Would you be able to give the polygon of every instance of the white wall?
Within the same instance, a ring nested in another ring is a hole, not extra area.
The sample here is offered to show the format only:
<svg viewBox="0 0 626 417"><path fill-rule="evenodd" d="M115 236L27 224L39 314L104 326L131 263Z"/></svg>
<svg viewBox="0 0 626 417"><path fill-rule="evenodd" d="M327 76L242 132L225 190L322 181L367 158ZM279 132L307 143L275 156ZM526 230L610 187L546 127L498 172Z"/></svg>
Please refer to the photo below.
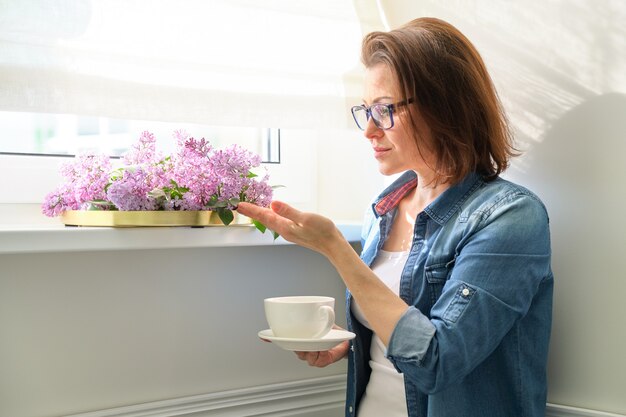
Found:
<svg viewBox="0 0 626 417"><path fill-rule="evenodd" d="M317 212L327 216L336 221L344 221L361 222L366 209L374 197L381 192L384 182L384 177L378 172L377 163L374 158L370 143L355 125L353 129L337 130L321 130L317 132L317 193L318 199Z"/></svg>
<svg viewBox="0 0 626 417"><path fill-rule="evenodd" d="M626 147L626 3L622 1L564 0L487 1L382 0L391 28L421 16L434 16L450 21L473 41L485 59L516 130L516 135L525 153L507 173L507 177L532 189L544 200L550 213L555 281L554 322L549 364L549 402L622 414L626 414L626 302L626 221L625 217Z"/></svg>
<svg viewBox="0 0 626 417"><path fill-rule="evenodd" d="M345 327L344 287L335 271L321 255L292 245L250 247L107 251L0 255L0 417L52 417L252 387L262 388L269 384L336 376L338 381L345 382L346 361L324 369L311 368L293 354L259 340L256 333L267 328L263 310L263 299L270 296L319 294L336 297L337 323ZM187 415L201 416L238 415L226 407L213 413L192 413L196 401L192 398L179 413L160 409L162 416ZM248 393L245 397L257 402L250 406L260 414L269 398L256 398ZM313 415L339 415L344 398L339 385L334 413ZM134 416L139 414L117 413L96 415ZM278 391L286 400L291 388Z"/></svg>

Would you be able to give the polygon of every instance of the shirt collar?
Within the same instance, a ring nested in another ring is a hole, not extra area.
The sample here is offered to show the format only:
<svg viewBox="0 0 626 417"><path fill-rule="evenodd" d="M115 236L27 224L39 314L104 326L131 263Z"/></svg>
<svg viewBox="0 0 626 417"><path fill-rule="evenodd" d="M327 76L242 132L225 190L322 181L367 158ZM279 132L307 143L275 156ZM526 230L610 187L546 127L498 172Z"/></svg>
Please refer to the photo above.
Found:
<svg viewBox="0 0 626 417"><path fill-rule="evenodd" d="M445 223L460 209L462 205L475 190L483 184L481 176L476 173L469 173L463 180L447 189L423 210L428 216L441 225Z"/></svg>
<svg viewBox="0 0 626 417"><path fill-rule="evenodd" d="M417 183L417 176L414 171L408 171L403 174L381 193L372 206L374 212L377 217L384 215L396 207L405 195L416 187Z"/></svg>
<svg viewBox="0 0 626 417"><path fill-rule="evenodd" d="M435 221L440 224L444 223L459 209L462 204L482 182L481 177L475 173L470 173L463 180L447 189L425 208L424 212ZM403 174L380 194L379 198L373 203L372 207L376 217L382 216L397 207L400 201L412 190L417 186L417 177L414 171L408 171Z"/></svg>

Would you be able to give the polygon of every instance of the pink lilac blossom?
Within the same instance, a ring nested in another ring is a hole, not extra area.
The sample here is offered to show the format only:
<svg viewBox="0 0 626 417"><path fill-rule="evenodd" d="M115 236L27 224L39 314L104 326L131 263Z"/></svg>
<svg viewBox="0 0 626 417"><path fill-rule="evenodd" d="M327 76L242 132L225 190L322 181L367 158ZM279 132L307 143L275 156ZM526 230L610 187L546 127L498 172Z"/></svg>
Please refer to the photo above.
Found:
<svg viewBox="0 0 626 417"><path fill-rule="evenodd" d="M107 156L101 155L86 155L79 155L72 161L61 166L60 172L66 181L54 191L50 193L45 197L42 209L44 213L49 216L56 216L67 210L77 210L82 208L87 202L95 200L102 200L106 199L105 188L109 180L109 174L111 170L111 165L110 160Z"/></svg>
<svg viewBox="0 0 626 417"><path fill-rule="evenodd" d="M251 168L258 166L261 162L261 157L253 153L238 145L231 145L225 149L215 151L211 156L212 170L216 176L220 178L219 198L221 201L242 200L256 202L256 200L246 198L245 190L258 182L252 178L248 178ZM236 204L227 204L229 209L235 208Z"/></svg>
<svg viewBox="0 0 626 417"><path fill-rule="evenodd" d="M193 138L189 138L186 134L179 131L174 135L178 134L179 142L179 150L172 158L172 163L171 178L179 187L186 190L182 198L175 200L170 204L173 209L190 210L201 210L205 208L211 197L217 193L219 185L219 178L215 175L211 167L210 155L212 148L204 138L199 140Z"/></svg>
<svg viewBox="0 0 626 417"><path fill-rule="evenodd" d="M115 205L119 210L126 211L149 210L154 210L158 207L156 200L147 194L152 190L147 180L148 174L141 166L133 169L124 169L122 177L113 181L107 189L107 199Z"/></svg>
<svg viewBox="0 0 626 417"><path fill-rule="evenodd" d="M162 160L156 163L145 165L142 167L147 174L146 181L148 186L151 190L156 189L163 189L171 184L170 180L172 168L172 164L170 160Z"/></svg>
<svg viewBox="0 0 626 417"><path fill-rule="evenodd" d="M123 166L116 171L112 170L110 159L103 155L80 155L60 169L66 182L47 195L42 206L42 211L49 216L57 216L68 210L84 209L95 201L104 203L95 206L101 209L136 210L198 210L233 209L239 201L247 201L263 206L268 206L272 198L272 187L268 185L269 178L267 174L261 178L252 176L250 170L260 165L261 157L237 145L233 145L221 150L214 149L207 140L190 137L184 130L174 131L173 137L177 142L176 153L165 157L156 151L156 140L153 134L146 131L142 133L138 141L121 160Z"/></svg>
<svg viewBox="0 0 626 417"><path fill-rule="evenodd" d="M273 188L268 184L269 179L269 175L266 174L261 181L256 181L252 179L246 188L244 193L245 197L245 201L250 201L260 206L267 207L269 206L272 200L273 192Z"/></svg>
<svg viewBox="0 0 626 417"><path fill-rule="evenodd" d="M215 151L211 157L214 171L217 175L224 177L233 177L239 175L247 176L251 168L260 165L261 161L260 156L238 145L231 145L225 149Z"/></svg>
<svg viewBox="0 0 626 417"><path fill-rule="evenodd" d="M171 169L171 163L161 154L156 151L156 139L154 135L148 131L144 131L140 136L138 142L131 147L130 151L123 156L122 160L127 166L132 166L136 165L141 166L147 175L144 179L150 189L162 188L168 185L169 181L167 172Z"/></svg>
<svg viewBox="0 0 626 417"><path fill-rule="evenodd" d="M71 188L68 184L64 184L45 196L42 206L42 212L49 217L53 217L61 215L64 211L79 208L79 204L72 200L70 200L73 195Z"/></svg>
<svg viewBox="0 0 626 417"><path fill-rule="evenodd" d="M123 157L123 162L127 165L152 164L157 162L163 158L156 153L156 140L153 134L147 131L143 131L139 139Z"/></svg>

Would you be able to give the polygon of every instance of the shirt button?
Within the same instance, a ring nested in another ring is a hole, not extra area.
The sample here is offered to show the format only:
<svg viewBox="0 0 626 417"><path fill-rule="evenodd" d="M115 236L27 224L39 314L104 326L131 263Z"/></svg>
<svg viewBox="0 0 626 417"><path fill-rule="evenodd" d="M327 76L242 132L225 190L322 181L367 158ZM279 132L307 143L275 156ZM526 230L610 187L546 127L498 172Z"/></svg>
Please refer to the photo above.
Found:
<svg viewBox="0 0 626 417"><path fill-rule="evenodd" d="M352 413L353 413L353 408L351 405L349 408L349 412Z"/></svg>
<svg viewBox="0 0 626 417"><path fill-rule="evenodd" d="M355 350L354 345L351 345L350 348L350 349L353 353Z"/></svg>
<svg viewBox="0 0 626 417"><path fill-rule="evenodd" d="M462 295L465 297L466 297L470 294L470 290L468 288L464 288L462 291Z"/></svg>

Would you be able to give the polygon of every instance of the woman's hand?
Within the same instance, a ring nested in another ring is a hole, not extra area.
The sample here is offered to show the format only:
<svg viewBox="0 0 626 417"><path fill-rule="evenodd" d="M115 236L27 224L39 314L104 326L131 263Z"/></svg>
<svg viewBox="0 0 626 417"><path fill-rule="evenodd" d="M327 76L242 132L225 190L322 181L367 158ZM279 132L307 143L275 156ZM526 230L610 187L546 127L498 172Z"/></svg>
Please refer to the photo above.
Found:
<svg viewBox="0 0 626 417"><path fill-rule="evenodd" d="M332 364L347 356L349 348L349 342L345 341L340 344L326 351L310 352L300 352L302 351L295 352L299 359L307 362L310 366L322 368Z"/></svg>
<svg viewBox="0 0 626 417"><path fill-rule="evenodd" d="M281 235L284 239L324 254L332 253L333 244L339 242L346 243L344 238L331 220L320 215L302 212L282 202L273 201L269 209L243 202L238 205L237 212L260 222L270 229Z"/></svg>
<svg viewBox="0 0 626 417"><path fill-rule="evenodd" d="M318 367L322 368L332 364L347 356L349 349L349 341L345 341L326 351L296 351L295 353L300 360L307 361L310 366ZM332 329L338 329L343 330L340 326L334 325ZM271 343L271 341L266 339L261 338L263 342Z"/></svg>

